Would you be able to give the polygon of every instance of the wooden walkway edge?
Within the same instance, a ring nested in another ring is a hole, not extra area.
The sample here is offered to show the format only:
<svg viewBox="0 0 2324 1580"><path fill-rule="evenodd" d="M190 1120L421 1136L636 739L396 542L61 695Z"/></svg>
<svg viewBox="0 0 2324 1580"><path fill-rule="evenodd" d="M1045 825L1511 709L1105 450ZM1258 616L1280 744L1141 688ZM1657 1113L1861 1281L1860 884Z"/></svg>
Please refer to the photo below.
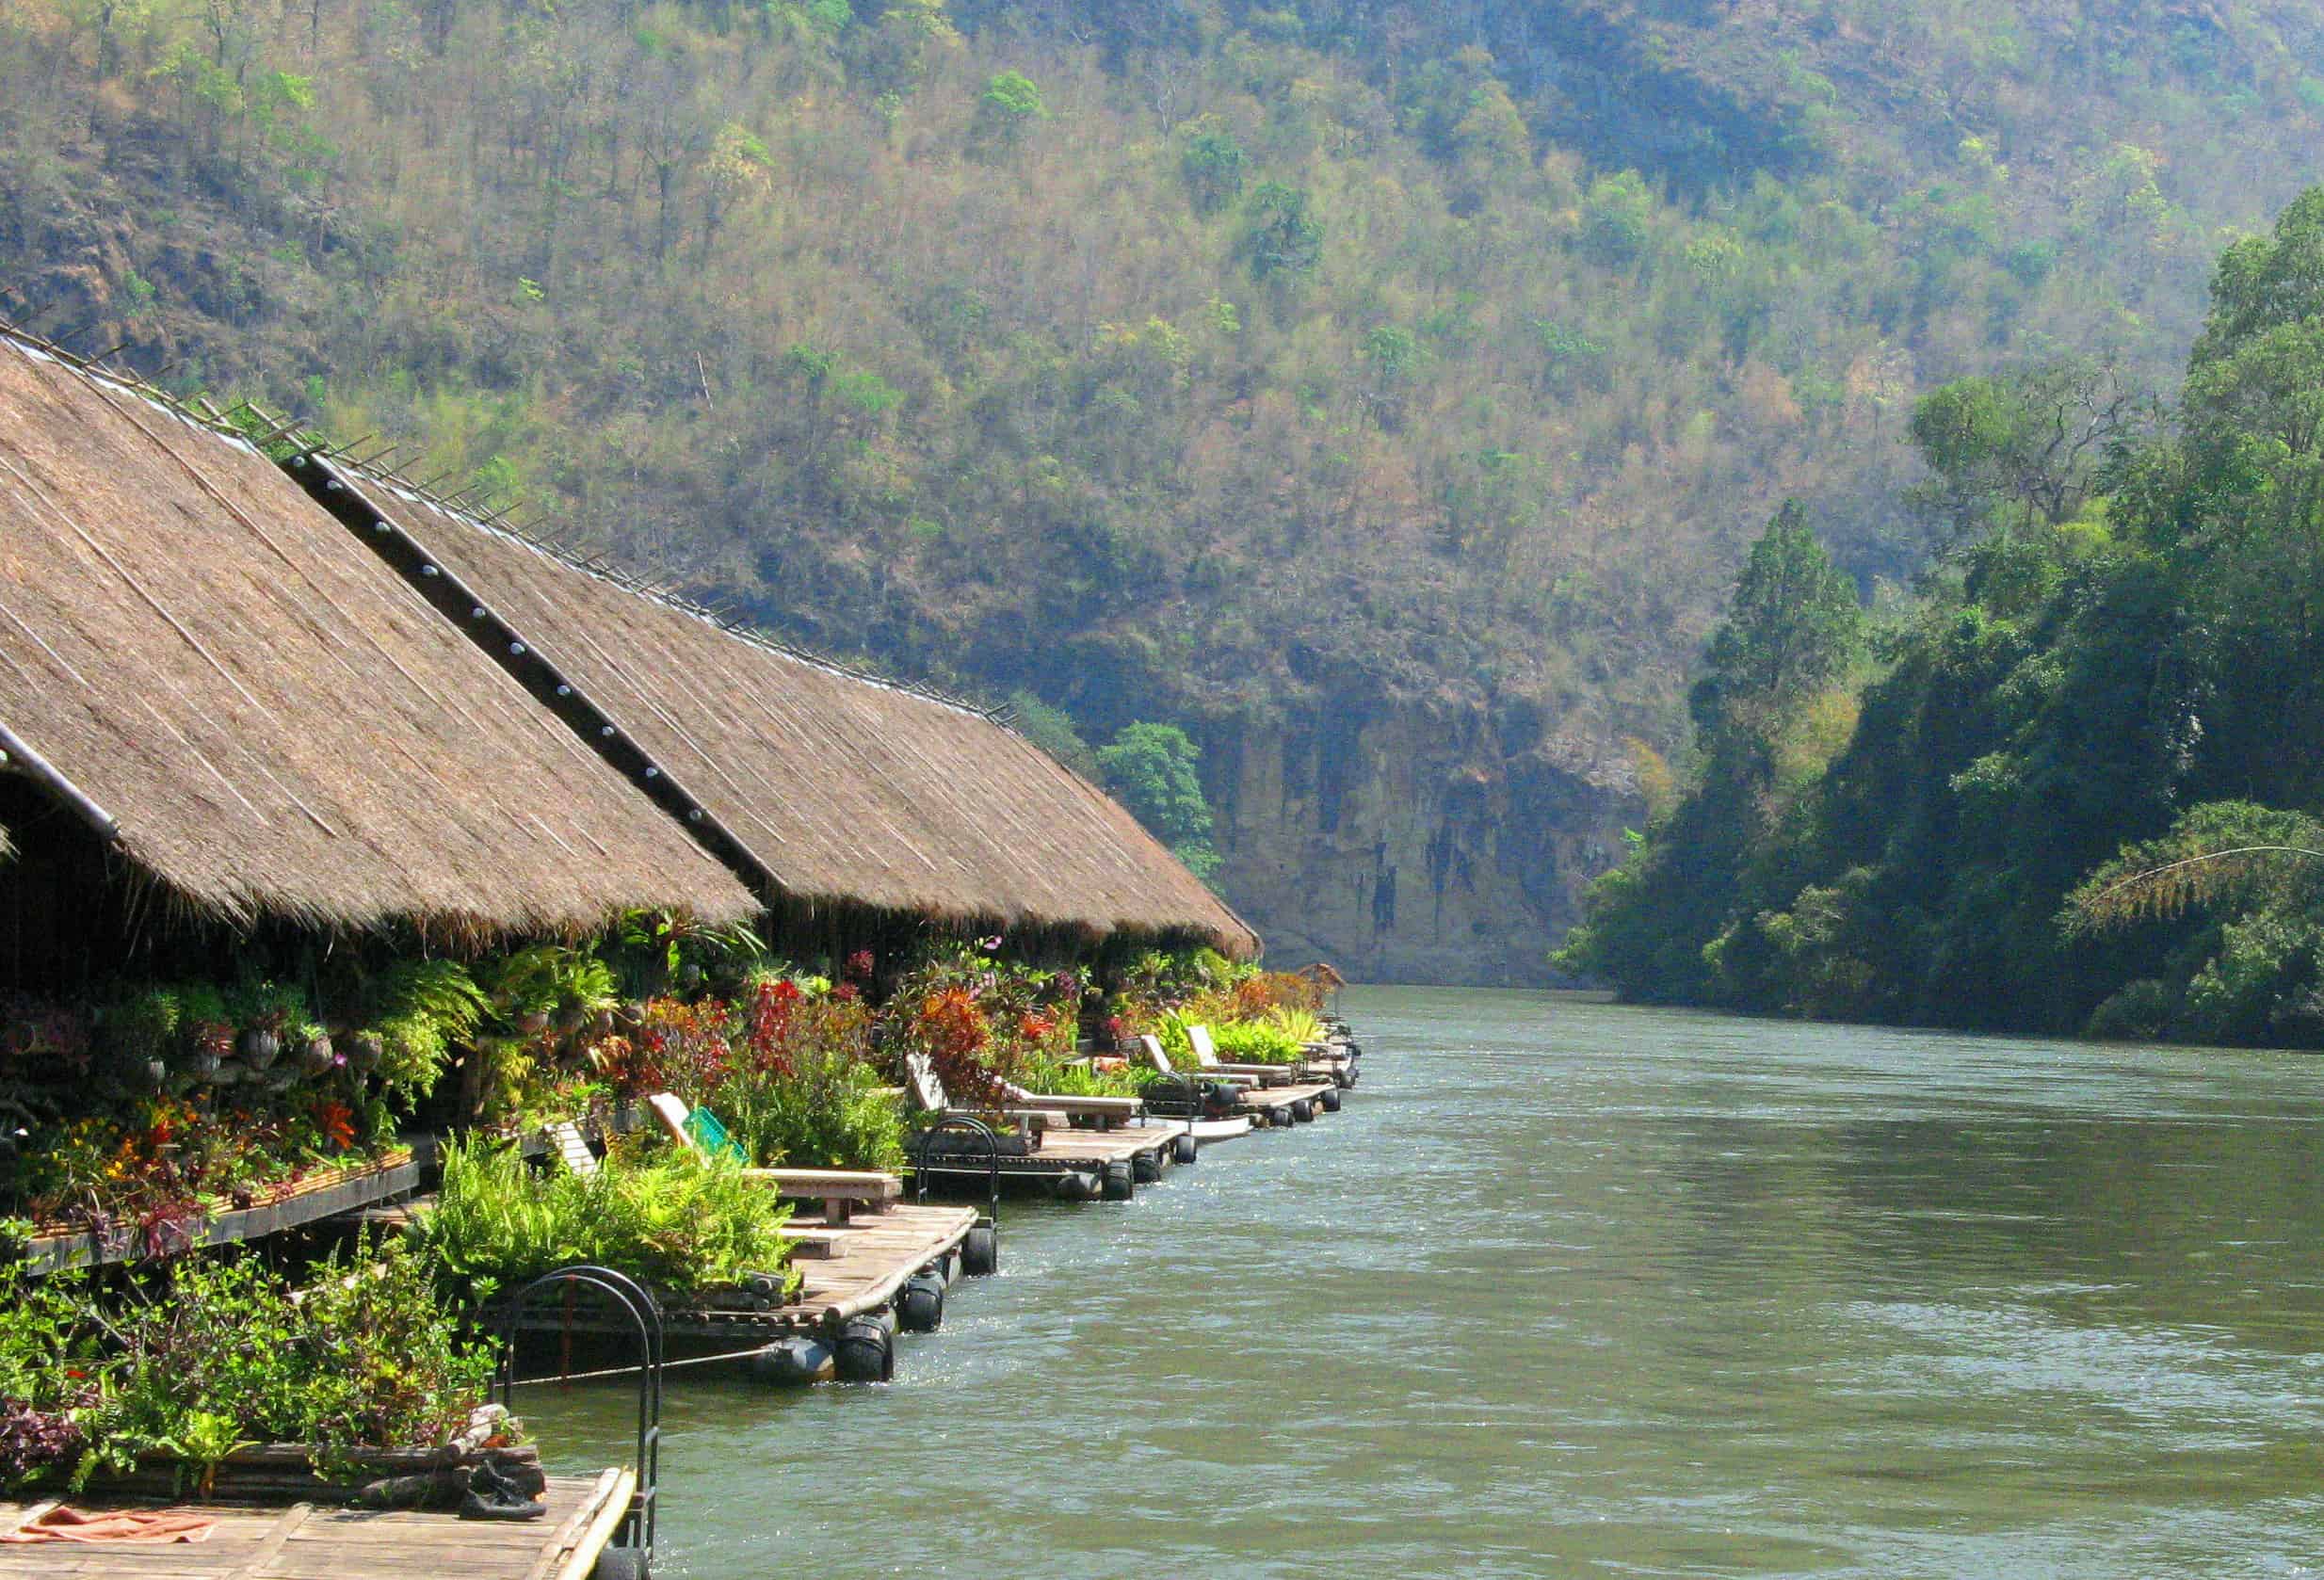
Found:
<svg viewBox="0 0 2324 1580"><path fill-rule="evenodd" d="M113 1541L0 1544L0 1578L73 1576L81 1580L586 1580L627 1513L637 1481L631 1469L608 1469L594 1477L551 1477L544 1494L548 1514L529 1522L470 1522L442 1511L377 1511L298 1504L287 1508L191 1504L132 1504L68 1500L83 1511L162 1507L202 1515L214 1524L201 1540L184 1543ZM54 1506L0 1503L0 1531L18 1531Z"/></svg>

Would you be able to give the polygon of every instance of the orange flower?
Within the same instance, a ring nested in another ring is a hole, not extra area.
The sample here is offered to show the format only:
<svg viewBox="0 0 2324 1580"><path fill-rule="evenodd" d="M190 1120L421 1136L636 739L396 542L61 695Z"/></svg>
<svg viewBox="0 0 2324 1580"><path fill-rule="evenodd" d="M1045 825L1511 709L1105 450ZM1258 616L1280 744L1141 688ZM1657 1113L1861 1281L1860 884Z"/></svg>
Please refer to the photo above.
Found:
<svg viewBox="0 0 2324 1580"><path fill-rule="evenodd" d="M351 1149L355 1142L352 1112L346 1104L334 1100L326 1100L316 1106L315 1115L317 1125L333 1147L342 1151Z"/></svg>

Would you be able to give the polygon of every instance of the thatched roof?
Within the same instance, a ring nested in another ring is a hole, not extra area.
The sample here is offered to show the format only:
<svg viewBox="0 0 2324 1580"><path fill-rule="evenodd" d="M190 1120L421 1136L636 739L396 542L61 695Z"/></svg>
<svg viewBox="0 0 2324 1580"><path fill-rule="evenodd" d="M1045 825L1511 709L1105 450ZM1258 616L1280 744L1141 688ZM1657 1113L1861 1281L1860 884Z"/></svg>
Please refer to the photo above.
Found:
<svg viewBox="0 0 2324 1580"><path fill-rule="evenodd" d="M45 764L48 790L112 816L121 852L194 911L240 924L266 915L340 929L404 920L469 932L561 930L596 926L623 907L672 907L725 922L756 912L750 895L662 813L602 764L255 449L14 339L0 337L0 725Z"/></svg>
<svg viewBox="0 0 2324 1580"><path fill-rule="evenodd" d="M597 574L543 547L368 480L362 489L508 628L525 640L745 846L763 887L794 903L864 906L981 926L1068 928L1089 935L1198 935L1238 956L1256 953L1257 936L1121 806L992 717L932 694L867 678L722 626L703 613Z"/></svg>

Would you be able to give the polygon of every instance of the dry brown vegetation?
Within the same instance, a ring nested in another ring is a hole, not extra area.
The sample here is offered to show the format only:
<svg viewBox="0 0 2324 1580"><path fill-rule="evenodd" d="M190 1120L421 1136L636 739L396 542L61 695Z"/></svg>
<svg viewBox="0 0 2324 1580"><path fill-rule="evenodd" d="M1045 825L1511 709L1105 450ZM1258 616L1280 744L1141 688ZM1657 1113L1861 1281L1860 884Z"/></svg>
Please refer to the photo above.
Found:
<svg viewBox="0 0 2324 1580"><path fill-rule="evenodd" d="M2324 90L2300 7L1979 6L1512 7L1396 11L1369 31L1322 7L958 8L934 0L546 5L441 0L5 0L0 39L0 301L197 385L287 399L339 431L401 440L410 466L530 505L546 524L723 590L810 643L1061 703L1091 733L1140 717L1262 714L1323 691L1526 701L1576 739L1673 744L1683 677L1750 538L1782 497L1801 496L1860 582L1916 566L1925 542L1895 502L1912 470L1899 432L1912 395L1946 377L2069 345L2156 375L2182 356L2220 225L2255 224L2314 162Z"/></svg>

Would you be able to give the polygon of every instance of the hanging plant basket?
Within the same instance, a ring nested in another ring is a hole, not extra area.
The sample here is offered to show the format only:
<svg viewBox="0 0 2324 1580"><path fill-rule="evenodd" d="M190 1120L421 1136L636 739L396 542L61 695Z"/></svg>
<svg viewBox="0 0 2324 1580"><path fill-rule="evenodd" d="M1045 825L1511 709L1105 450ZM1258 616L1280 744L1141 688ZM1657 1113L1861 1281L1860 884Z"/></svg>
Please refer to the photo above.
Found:
<svg viewBox="0 0 2324 1580"><path fill-rule="evenodd" d="M278 1032L263 1027L250 1027L241 1032L236 1040L236 1052L252 1070L265 1071L275 1063L282 1051L282 1040Z"/></svg>
<svg viewBox="0 0 2324 1580"><path fill-rule="evenodd" d="M335 1052L333 1040L328 1034L316 1034L305 1040L299 1050L299 1062L304 1072L314 1076L328 1073L335 1065Z"/></svg>

